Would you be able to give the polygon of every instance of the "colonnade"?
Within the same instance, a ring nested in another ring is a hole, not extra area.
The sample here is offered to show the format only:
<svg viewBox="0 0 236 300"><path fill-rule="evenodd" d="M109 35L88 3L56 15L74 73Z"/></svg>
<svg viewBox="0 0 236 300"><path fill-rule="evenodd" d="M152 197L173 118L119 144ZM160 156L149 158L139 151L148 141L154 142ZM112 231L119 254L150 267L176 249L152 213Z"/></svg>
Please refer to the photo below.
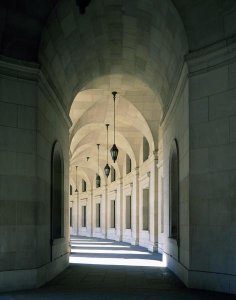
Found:
<svg viewBox="0 0 236 300"><path fill-rule="evenodd" d="M147 248L151 251L157 250L158 238L158 178L157 155L153 154L139 167L136 167L122 178L118 178L109 184L105 184L98 188L93 184L91 189L82 192L82 188L79 184L78 193L73 192L70 196L70 211L71 215L70 228L71 235L80 235L84 236L104 238L131 243L133 245L140 245Z"/></svg>

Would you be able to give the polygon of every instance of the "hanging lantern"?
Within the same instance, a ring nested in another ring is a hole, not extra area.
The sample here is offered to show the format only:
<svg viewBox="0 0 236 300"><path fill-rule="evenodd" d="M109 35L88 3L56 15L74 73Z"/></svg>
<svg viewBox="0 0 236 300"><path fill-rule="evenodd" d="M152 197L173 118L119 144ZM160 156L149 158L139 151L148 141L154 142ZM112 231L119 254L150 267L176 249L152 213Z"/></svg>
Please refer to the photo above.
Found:
<svg viewBox="0 0 236 300"><path fill-rule="evenodd" d="M114 162L114 164L117 159L119 150L118 149L115 143L115 104L116 96L117 92L115 91L112 92L114 103L114 143L111 149L110 150L111 155L112 159Z"/></svg>
<svg viewBox="0 0 236 300"><path fill-rule="evenodd" d="M118 149L116 145L117 144L113 144L112 148L110 150L111 156L114 162L114 164L117 159L119 150Z"/></svg>
<svg viewBox="0 0 236 300"><path fill-rule="evenodd" d="M105 167L104 168L104 172L107 177L109 176L110 172L110 167L108 163L108 130L109 124L106 124L107 132L107 163Z"/></svg>
<svg viewBox="0 0 236 300"><path fill-rule="evenodd" d="M104 172L107 177L109 176L110 172L110 167L107 163L106 166L104 168Z"/></svg>

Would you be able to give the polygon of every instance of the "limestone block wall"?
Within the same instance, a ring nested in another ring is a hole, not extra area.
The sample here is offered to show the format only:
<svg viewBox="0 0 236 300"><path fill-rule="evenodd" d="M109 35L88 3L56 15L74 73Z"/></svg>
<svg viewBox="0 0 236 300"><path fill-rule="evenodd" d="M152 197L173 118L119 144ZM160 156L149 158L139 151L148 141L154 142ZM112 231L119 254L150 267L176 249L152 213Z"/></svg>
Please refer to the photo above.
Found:
<svg viewBox="0 0 236 300"><path fill-rule="evenodd" d="M37 150L36 135L37 93L37 81L24 79L17 75L17 70L11 74L9 69L4 71L5 64L11 69L15 67L1 61L0 69L0 152L0 224L0 271L18 270L34 268L37 264L37 260L35 253L37 250L37 230L35 216L37 212L38 205L36 189L37 181L36 156Z"/></svg>
<svg viewBox="0 0 236 300"><path fill-rule="evenodd" d="M52 254L50 236L50 187L51 165L51 153L53 144L57 138L62 146L65 161L64 168L64 176L68 178L68 146L66 133L68 128L61 112L56 111L54 101L47 96L41 96L44 84L41 84L42 77L37 65L23 65L16 62L0 61L0 157L0 277L0 291L37 287L50 279L67 266L68 258L68 228L64 232L65 238L54 246ZM64 224L68 224L68 187L68 183L65 178L64 194L64 207L65 211Z"/></svg>
<svg viewBox="0 0 236 300"><path fill-rule="evenodd" d="M37 166L37 196L39 204L39 216L39 226L37 227L38 241L38 256L39 264L44 264L50 260L50 246L47 241L50 240L50 215L51 211L50 204L51 168L51 162L52 148L55 141L58 141L62 149L64 174L64 228L63 239L53 242L52 251L52 260L62 256L66 253L68 253L69 237L69 198L69 184L68 180L69 176L69 165L68 132L69 124L66 118L63 117L60 104L53 94L43 77L41 77L38 85L37 102Z"/></svg>
<svg viewBox="0 0 236 300"><path fill-rule="evenodd" d="M235 211L236 180L236 64L235 43L229 40L222 42L188 57L190 72L190 200L190 236L191 252L190 265L191 269L190 286L200 288L236 293L236 222Z"/></svg>
<svg viewBox="0 0 236 300"><path fill-rule="evenodd" d="M159 142L159 158L158 162L159 174L159 210L159 228L158 230L159 234L158 241L159 251L167 254L168 262L168 266L187 284L188 277L186 271L189 267L189 258L190 254L189 243L189 107L189 92L187 76L188 72L186 64L185 66L184 64L182 72L175 94L168 112L163 121L160 128L162 137ZM180 236L179 245L175 239L169 238L169 196L169 177L170 153L171 145L174 139L177 140L179 151L179 232Z"/></svg>

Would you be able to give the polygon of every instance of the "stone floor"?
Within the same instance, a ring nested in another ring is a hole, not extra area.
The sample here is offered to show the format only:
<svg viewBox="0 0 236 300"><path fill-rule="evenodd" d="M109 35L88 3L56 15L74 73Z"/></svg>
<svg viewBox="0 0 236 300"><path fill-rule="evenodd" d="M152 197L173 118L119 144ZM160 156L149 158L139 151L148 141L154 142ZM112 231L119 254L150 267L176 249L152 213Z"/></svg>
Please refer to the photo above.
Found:
<svg viewBox="0 0 236 300"><path fill-rule="evenodd" d="M72 248L69 267L57 277L43 287L33 290L1 294L0 299L9 300L25 300L44 299L48 300L75 299L107 299L111 300L116 299L122 300L129 299L145 300L158 299L179 299L183 300L192 299L225 300L232 299L236 299L235 296L218 293L194 290L187 289L176 277L172 272L167 269L159 254L150 253L143 248L131 246L125 243L120 243L108 240L80 237L72 237Z"/></svg>

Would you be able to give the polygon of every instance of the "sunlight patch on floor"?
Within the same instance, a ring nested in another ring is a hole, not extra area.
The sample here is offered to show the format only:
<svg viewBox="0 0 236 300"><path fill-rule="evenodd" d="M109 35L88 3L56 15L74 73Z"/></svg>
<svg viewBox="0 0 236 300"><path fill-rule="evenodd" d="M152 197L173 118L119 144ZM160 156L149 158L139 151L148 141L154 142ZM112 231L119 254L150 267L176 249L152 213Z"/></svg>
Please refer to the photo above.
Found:
<svg viewBox="0 0 236 300"><path fill-rule="evenodd" d="M74 239L72 238L69 240L73 241L77 242L75 241L82 242L92 242L95 240L91 239L87 238L89 239L77 239L79 238Z"/></svg>
<svg viewBox="0 0 236 300"><path fill-rule="evenodd" d="M112 242L99 242L89 241L89 244L108 244L106 245L111 244L115 244ZM72 242L77 244L80 245L84 244L84 241L78 241L74 240L74 242L72 239ZM87 240L86 242L88 242Z"/></svg>
<svg viewBox="0 0 236 300"><path fill-rule="evenodd" d="M79 245L72 242L71 246L73 247L77 247L81 248L79 247L89 248L87 249L92 248L119 248L117 249L122 248L131 248L130 246L120 245L105 245L93 244L87 243L89 244L79 244Z"/></svg>
<svg viewBox="0 0 236 300"><path fill-rule="evenodd" d="M139 255L151 255L150 253L146 252L139 251L127 250L99 250L81 249L73 249L72 248L71 253L80 253L97 254L122 254Z"/></svg>
<svg viewBox="0 0 236 300"><path fill-rule="evenodd" d="M79 238L73 239L72 237L71 242L71 255L69 261L72 264L104 265L117 266L127 266L150 267L163 268L167 266L166 258L165 255L162 256L163 260L161 262L160 258L161 256L156 255L150 252L146 249L141 247L135 247L131 245L123 243L114 242L109 240L104 240L84 238L84 239Z"/></svg>
<svg viewBox="0 0 236 300"><path fill-rule="evenodd" d="M150 267L166 267L166 262L164 261L153 260L141 259L136 259L116 258L104 258L84 257L70 257L70 258L69 262L73 264L79 264L100 265L104 265L125 266L131 266Z"/></svg>

